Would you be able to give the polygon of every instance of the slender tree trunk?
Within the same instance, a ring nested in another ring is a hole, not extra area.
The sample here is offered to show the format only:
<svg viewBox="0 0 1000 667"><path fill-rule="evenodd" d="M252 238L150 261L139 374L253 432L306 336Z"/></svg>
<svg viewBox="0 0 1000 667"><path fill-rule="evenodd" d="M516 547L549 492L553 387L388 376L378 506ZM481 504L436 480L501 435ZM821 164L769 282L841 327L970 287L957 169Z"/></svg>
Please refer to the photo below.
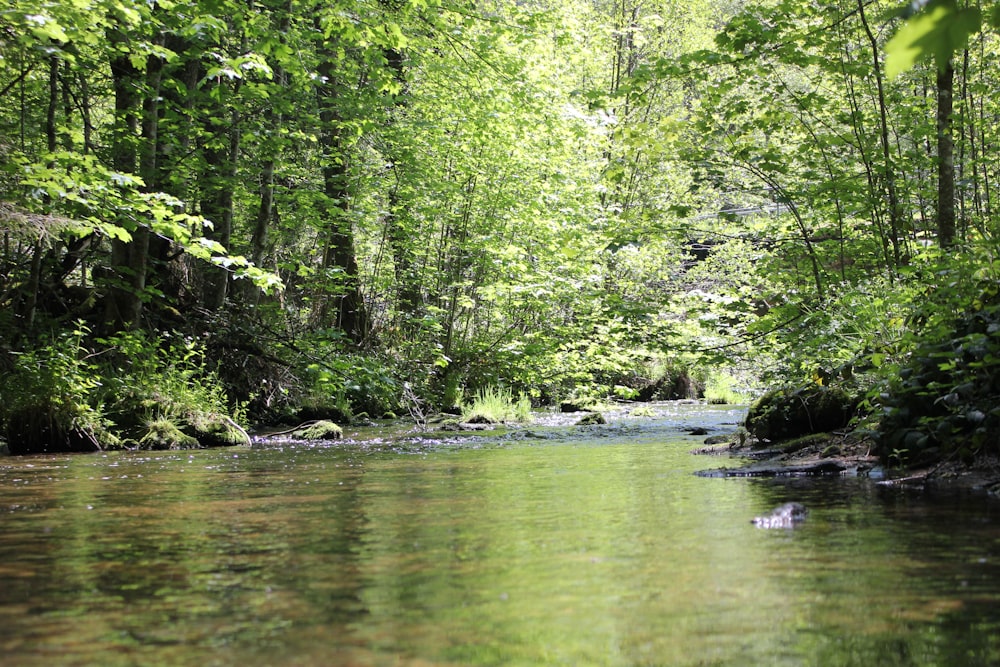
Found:
<svg viewBox="0 0 1000 667"><path fill-rule="evenodd" d="M845 45L841 61L841 68L848 93L847 97L851 114L851 126L860 160L864 168L868 193L869 209L873 225L878 233L881 252L886 267L892 266L893 262L890 253L891 243L885 230L884 219L879 201L876 168L873 159L869 157L868 140L863 123L863 119L854 82L854 78L848 67L850 60L850 52L845 39ZM893 272L888 272L891 277Z"/></svg>
<svg viewBox="0 0 1000 667"><path fill-rule="evenodd" d="M201 206L201 213L212 222L214 227L205 235L229 249L232 232L234 191L240 142L239 113L233 109L228 124L216 120L216 114L211 114L206 124L206 131L210 142L217 145L205 151L205 155L208 171L205 175L207 187ZM225 302L229 283L229 272L225 267L207 266L205 272L203 291L203 306L210 311L219 310ZM226 144L218 142L214 135L228 135ZM218 119L225 118L226 109L218 108Z"/></svg>
<svg viewBox="0 0 1000 667"><path fill-rule="evenodd" d="M350 163L342 135L342 120L337 109L337 53L330 45L325 43L319 47L320 65L316 68L320 75L317 90L321 126L319 144L322 157L322 172L325 200L325 234L322 263L326 280L330 280L331 268L339 277L338 285L324 285L324 291L333 290L333 304L328 293L321 296L315 315L321 323L329 322L341 329L353 343L360 344L367 336L367 313L360 289L359 271L355 251L353 225L351 217L352 195L350 184Z"/></svg>
<svg viewBox="0 0 1000 667"><path fill-rule="evenodd" d="M49 59L49 95L47 107L46 126L47 148L50 153L55 151L57 147L56 114L59 100L58 93L59 68L60 62L58 56L52 55Z"/></svg>
<svg viewBox="0 0 1000 667"><path fill-rule="evenodd" d="M268 106L264 114L264 120L267 133L271 139L263 144L264 157L260 175L260 199L250 239L250 260L255 266L262 267L269 243L270 227L277 214L275 206L275 171L281 144L274 139L280 136L284 120L284 116ZM284 44L290 27L291 3L289 2L277 10L280 14L277 27L280 41ZM276 59L271 64L274 82L279 89L278 95L284 94L283 89L288 85L288 77L280 61ZM259 301L262 291L249 281L241 282L243 299L248 305L256 305Z"/></svg>
<svg viewBox="0 0 1000 667"><path fill-rule="evenodd" d="M268 158L263 165L260 178L260 201L254 223L251 239L251 249L250 258L255 266L260 266L263 261L267 247L269 235L269 228L275 212L274 198L275 194L275 158Z"/></svg>
<svg viewBox="0 0 1000 667"><path fill-rule="evenodd" d="M397 288L397 309L404 319L408 319L416 313L421 301L421 291L415 269L414 252L414 243L404 223L406 204L401 195L401 187L403 176L400 172L401 161L397 155L392 157L393 172L396 176L396 184L389 190L387 210L384 219L387 237L392 252L395 280ZM400 50L387 48L383 50L383 54L399 87L394 106L398 110L403 110L407 105L408 84L405 69L405 56ZM395 116L390 109L390 125L395 123ZM390 147L392 153L398 152L397 147Z"/></svg>
<svg viewBox="0 0 1000 667"><path fill-rule="evenodd" d="M890 143L887 104L885 96L881 60L882 50L868 23L865 13L865 0L857 0L859 16L871 47L872 55L872 72L876 83L878 108L880 121L880 136L883 154L884 168L883 174L885 181L886 192L889 202L890 241L892 246L894 266L899 266L901 262L900 235L902 227L902 210L897 191Z"/></svg>
<svg viewBox="0 0 1000 667"><path fill-rule="evenodd" d="M90 93L87 78L84 74L80 73L78 76L78 82L80 93L80 100L79 104L83 128L83 152L86 154L92 153L94 149L93 142L93 123L90 102Z"/></svg>
<svg viewBox="0 0 1000 667"><path fill-rule="evenodd" d="M23 312L23 320L29 329L32 327L35 321L39 294L41 285L41 268L44 249L41 241L35 241L33 248L32 256L27 284L27 292Z"/></svg>
<svg viewBox="0 0 1000 667"><path fill-rule="evenodd" d="M136 148L138 142L140 73L126 52L113 51L114 55L110 63L115 102L115 121L112 139L112 165L116 171L125 174L136 174L138 164ZM139 296L131 288L132 278L130 266L130 243L116 238L111 241L110 272L111 289L106 302L105 322L113 329L122 329L137 318ZM124 50L127 46L127 37L116 30L110 30L109 40ZM122 226L135 233L135 224L126 221Z"/></svg>
<svg viewBox="0 0 1000 667"><path fill-rule="evenodd" d="M937 161L938 173L938 203L937 220L939 244L945 249L954 245L956 233L955 208L955 184L954 145L952 133L953 94L954 86L954 68L950 58L945 67L937 71L937 135L938 157Z"/></svg>

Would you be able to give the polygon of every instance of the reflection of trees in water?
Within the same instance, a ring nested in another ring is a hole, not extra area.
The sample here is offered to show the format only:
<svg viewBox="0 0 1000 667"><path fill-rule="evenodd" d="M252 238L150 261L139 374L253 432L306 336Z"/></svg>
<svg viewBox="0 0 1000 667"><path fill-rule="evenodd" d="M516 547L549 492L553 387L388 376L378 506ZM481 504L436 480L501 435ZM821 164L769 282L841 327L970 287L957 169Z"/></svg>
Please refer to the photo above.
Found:
<svg viewBox="0 0 1000 667"><path fill-rule="evenodd" d="M796 500L810 507L810 517L800 530L772 543L773 575L791 595L800 592L810 601L801 608L807 620L794 639L795 652L805 656L810 664L948 665L967 664L995 664L1000 653L1000 609L995 605L1000 594L1000 566L989 564L989 547L996 542L996 529L991 525L989 504L982 498L954 494L929 497L883 487L862 479L777 478L751 481L750 485L763 506Z"/></svg>
<svg viewBox="0 0 1000 667"><path fill-rule="evenodd" d="M6 515L0 542L0 614L12 643L7 658L31 664L33 645L43 642L67 656L99 665L110 653L143 662L209 662L209 656L248 664L281 663L281 656L301 656L300 664L327 664L334 654L360 665L394 658L474 664L566 662L580 664L991 664L998 656L996 597L1000 573L987 552L997 542L988 504L967 497L922 499L857 479L714 479L694 476L707 460L688 453L700 440L682 434L678 424L697 423L699 412L671 414L666 436L611 425L599 435L564 427L565 437L510 440L396 454L343 443L331 448L168 453L68 458L67 468L0 470L0 506L30 507ZM811 512L795 531L760 531L749 520L787 501L803 502Z"/></svg>

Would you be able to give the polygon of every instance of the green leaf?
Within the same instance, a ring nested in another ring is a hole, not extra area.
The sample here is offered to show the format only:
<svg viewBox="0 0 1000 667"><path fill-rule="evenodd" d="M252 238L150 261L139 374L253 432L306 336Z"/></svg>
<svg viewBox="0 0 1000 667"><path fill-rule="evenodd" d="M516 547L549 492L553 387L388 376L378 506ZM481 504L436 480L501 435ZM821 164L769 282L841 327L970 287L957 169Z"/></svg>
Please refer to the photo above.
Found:
<svg viewBox="0 0 1000 667"><path fill-rule="evenodd" d="M911 68L917 60L933 55L939 70L944 68L954 52L965 47L970 36L980 30L982 22L982 12L974 6L959 10L954 0L932 0L923 11L906 21L899 30L886 45L885 67L887 76L892 78Z"/></svg>
<svg viewBox="0 0 1000 667"><path fill-rule="evenodd" d="M51 40L57 42L67 42L69 39L62 26L51 17L46 15L38 14L33 14L25 17L31 31L34 36L43 41Z"/></svg>

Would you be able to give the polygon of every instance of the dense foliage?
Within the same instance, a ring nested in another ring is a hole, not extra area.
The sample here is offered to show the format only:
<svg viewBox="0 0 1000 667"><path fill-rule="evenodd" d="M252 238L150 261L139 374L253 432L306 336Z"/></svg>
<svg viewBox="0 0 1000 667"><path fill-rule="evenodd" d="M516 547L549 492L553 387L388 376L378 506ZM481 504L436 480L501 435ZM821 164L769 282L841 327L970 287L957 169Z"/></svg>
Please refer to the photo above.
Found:
<svg viewBox="0 0 1000 667"><path fill-rule="evenodd" d="M837 384L877 415L887 409L885 452L901 451L897 422L908 386L888 385L911 360L961 354L969 337L994 333L969 321L995 277L998 117L995 32L979 28L988 11L935 0L908 21L891 1L792 2L539 0L532 2L422 0L303 2L204 0L81 0L56 4L6 0L0 8L0 355L7 437L81 448L164 433L163 419L190 429L211 414L218 425L427 413L491 396L526 396L535 403L707 396L717 400L742 400L770 384ZM995 356L988 354L939 371L989 375ZM956 414L972 415L982 381L944 415L957 434Z"/></svg>

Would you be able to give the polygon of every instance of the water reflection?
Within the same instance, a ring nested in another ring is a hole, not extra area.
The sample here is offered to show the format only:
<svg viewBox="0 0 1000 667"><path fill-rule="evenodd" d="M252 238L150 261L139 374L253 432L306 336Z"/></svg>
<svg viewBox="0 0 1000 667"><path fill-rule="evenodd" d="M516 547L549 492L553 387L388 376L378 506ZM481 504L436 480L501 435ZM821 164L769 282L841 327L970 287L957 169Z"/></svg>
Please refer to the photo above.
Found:
<svg viewBox="0 0 1000 667"><path fill-rule="evenodd" d="M6 459L0 469L0 613L0 664L411 665L848 665L995 664L999 657L996 604L1000 587L996 506L980 499L950 498L929 503L858 480L707 479L691 473L719 461L688 455L699 439L681 436L684 424L734 421L731 412L674 412L659 420L625 421L594 433L560 425L537 427L538 433L408 449L287 447L256 450ZM758 530L749 519L789 500L809 505L809 519L796 530Z"/></svg>

